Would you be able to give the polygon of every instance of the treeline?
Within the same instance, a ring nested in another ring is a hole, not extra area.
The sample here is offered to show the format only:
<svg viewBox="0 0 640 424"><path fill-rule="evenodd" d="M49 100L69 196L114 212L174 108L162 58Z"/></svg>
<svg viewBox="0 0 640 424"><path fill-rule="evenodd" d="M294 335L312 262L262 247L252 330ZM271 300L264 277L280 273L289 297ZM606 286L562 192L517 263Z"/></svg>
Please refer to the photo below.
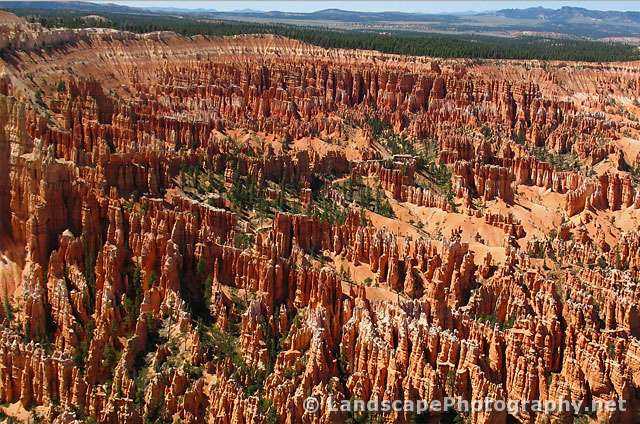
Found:
<svg viewBox="0 0 640 424"><path fill-rule="evenodd" d="M343 31L279 24L267 24L201 19L156 14L150 15L115 13L100 13L101 20L89 18L78 12L67 10L27 9L21 8L10 11L47 27L81 28L86 27L104 27L139 33L158 31L172 31L185 36L197 35L224 36L247 34L270 34L282 36L327 48L365 49L397 54L451 58L526 59L586 61L623 61L640 59L640 55L635 47L620 43L608 43L584 40L531 37L508 38L484 36L431 34L411 32L382 33L361 31Z"/></svg>

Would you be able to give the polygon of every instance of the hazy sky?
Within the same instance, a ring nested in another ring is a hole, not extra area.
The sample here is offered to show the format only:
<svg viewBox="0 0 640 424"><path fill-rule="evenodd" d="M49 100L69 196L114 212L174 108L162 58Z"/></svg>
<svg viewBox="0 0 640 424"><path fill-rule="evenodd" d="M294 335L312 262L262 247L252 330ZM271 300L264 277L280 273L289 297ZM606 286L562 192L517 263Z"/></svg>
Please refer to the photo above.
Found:
<svg viewBox="0 0 640 424"><path fill-rule="evenodd" d="M640 1L604 1L600 0L586 1L536 1L532 0L518 1L487 0L483 1L352 1L227 1L183 1L139 0L135 1L113 0L100 1L96 2L124 4L135 7L169 7L215 9L221 11L228 11L244 9L289 11L294 12L310 12L330 8L337 8L345 10L378 12L385 11L393 11L435 13L457 13L471 11L483 11L510 8L523 8L541 6L549 8L559 8L563 6L575 6L589 9L606 10L640 11Z"/></svg>

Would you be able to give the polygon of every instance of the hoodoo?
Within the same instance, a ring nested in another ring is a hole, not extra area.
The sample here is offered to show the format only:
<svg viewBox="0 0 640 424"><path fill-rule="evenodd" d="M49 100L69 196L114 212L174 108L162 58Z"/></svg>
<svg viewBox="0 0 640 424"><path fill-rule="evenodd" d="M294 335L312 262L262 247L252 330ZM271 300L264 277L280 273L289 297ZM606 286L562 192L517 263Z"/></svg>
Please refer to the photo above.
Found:
<svg viewBox="0 0 640 424"><path fill-rule="evenodd" d="M640 66L637 62L606 63L440 59L394 55L362 50L325 49L278 36L188 37L166 32L142 34L103 29L49 29L3 12L0 43L0 414L26 422L77 423L320 423L355 422L365 415L331 408L327 400L470 401L480 399L532 401L619 402L624 409L541 412L533 411L388 411L378 417L386 422L446 422L454 416L474 424L570 422L577 416L608 423L636 423L640 389L640 127L637 122Z"/></svg>

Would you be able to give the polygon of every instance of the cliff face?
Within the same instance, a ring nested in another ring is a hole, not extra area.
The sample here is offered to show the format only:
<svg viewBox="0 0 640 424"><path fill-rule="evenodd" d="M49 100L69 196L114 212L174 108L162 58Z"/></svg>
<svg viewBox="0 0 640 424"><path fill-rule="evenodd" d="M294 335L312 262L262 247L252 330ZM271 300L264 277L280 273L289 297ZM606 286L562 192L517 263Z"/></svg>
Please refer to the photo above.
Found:
<svg viewBox="0 0 640 424"><path fill-rule="evenodd" d="M143 35L70 31L52 32L15 20L2 31L4 54L0 101L0 399L3 414L65 424L90 418L110 424L170 420L195 423L340 422L360 417L326 408L325 399L445 399L627 401L627 411L599 411L592 417L603 422L634 422L640 388L638 280L640 271L640 194L633 148L639 127L623 116L637 112L630 103L622 116L602 99L601 86L623 99L637 94L638 65L604 65L445 61L384 55L370 52L324 50L285 39L268 37L186 38L164 33ZM533 412L456 412L474 423L572 422L572 413L540 414ZM441 418L396 411L383 416L389 423ZM568 66L585 82L577 87L565 81ZM309 395L321 400L319 411L304 410ZM56 45L40 55L33 49Z"/></svg>
<svg viewBox="0 0 640 424"><path fill-rule="evenodd" d="M11 196L10 177L10 173L11 165L10 161L11 155L10 145L3 130L0 134L0 211L0 228L5 232L9 231L10 221L10 200Z"/></svg>

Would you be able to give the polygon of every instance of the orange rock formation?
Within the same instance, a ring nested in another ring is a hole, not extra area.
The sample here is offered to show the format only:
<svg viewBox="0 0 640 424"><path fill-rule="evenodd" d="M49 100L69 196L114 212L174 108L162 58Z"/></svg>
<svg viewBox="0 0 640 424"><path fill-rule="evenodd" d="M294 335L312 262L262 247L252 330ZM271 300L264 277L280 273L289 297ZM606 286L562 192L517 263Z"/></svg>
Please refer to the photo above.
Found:
<svg viewBox="0 0 640 424"><path fill-rule="evenodd" d="M608 106L612 97L634 115L639 111L630 100L640 94L639 64L600 64L435 60L356 51L326 50L276 37L185 38L169 33L138 35L113 31L50 30L6 18L1 30L0 139L0 399L2 412L25 421L32 415L42 422L69 423L89 418L106 423L138 423L164 420L197 423L341 423L355 416L326 408L325 399L457 399L626 401L626 411L599 411L590 417L599 422L634 423L640 392L640 257L638 157L632 157L640 128ZM573 422L573 413L455 412L474 423ZM381 417L388 422L411 422L424 418L408 412L391 412ZM312 395L322 402L319 411L305 411L304 400Z"/></svg>

